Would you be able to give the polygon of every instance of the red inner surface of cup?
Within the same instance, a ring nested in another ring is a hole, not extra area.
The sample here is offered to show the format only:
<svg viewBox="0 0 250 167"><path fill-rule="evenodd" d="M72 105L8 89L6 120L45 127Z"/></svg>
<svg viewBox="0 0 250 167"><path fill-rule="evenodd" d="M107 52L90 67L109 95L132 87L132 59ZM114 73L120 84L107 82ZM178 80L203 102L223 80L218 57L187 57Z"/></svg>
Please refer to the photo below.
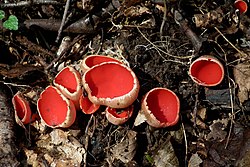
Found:
<svg viewBox="0 0 250 167"><path fill-rule="evenodd" d="M213 61L209 60L199 60L201 61L197 61L192 65L191 70L191 75L196 78L198 82L208 84L215 84L219 82L220 82L223 77L223 71L221 66L217 63Z"/></svg>
<svg viewBox="0 0 250 167"><path fill-rule="evenodd" d="M248 6L246 2L241 0L237 0L239 1L235 1L234 5L237 10L238 8L241 14L246 12L248 8Z"/></svg>
<svg viewBox="0 0 250 167"><path fill-rule="evenodd" d="M88 98L89 97L84 97L83 94L80 98L80 104L82 111L86 114L91 114L98 110L99 106L100 105L96 105L91 102Z"/></svg>
<svg viewBox="0 0 250 167"><path fill-rule="evenodd" d="M95 65L100 64L104 62L116 62L120 63L118 60L111 58L107 56L103 56L98 55L94 56L91 56L87 57L85 62L88 67L90 68L94 66Z"/></svg>
<svg viewBox="0 0 250 167"><path fill-rule="evenodd" d="M125 67L115 63L106 63L108 64L103 64L94 68L93 68L88 71L87 72L85 76L85 80L89 87L91 91L91 95L100 98L113 98L125 95L131 91L134 85L134 79L130 71L125 68Z"/></svg>
<svg viewBox="0 0 250 167"><path fill-rule="evenodd" d="M56 90L52 87L48 87L42 94L40 98L41 98L38 102L39 111L42 118L48 125L55 126L60 124L64 122L66 118L68 110L69 109L66 102L65 102Z"/></svg>
<svg viewBox="0 0 250 167"><path fill-rule="evenodd" d="M128 118L130 115L132 111L130 111L134 109L131 107L129 107L125 109L116 109L108 107L107 109L110 114L117 118Z"/></svg>
<svg viewBox="0 0 250 167"><path fill-rule="evenodd" d="M175 94L174 94L170 91L163 89L156 89L148 94L146 101L149 109L156 118L158 120L163 123L171 123L175 121L177 117L179 108L179 103L177 98Z"/></svg>
<svg viewBox="0 0 250 167"><path fill-rule="evenodd" d="M63 86L64 87L71 93L74 93L77 89L77 82L76 78L74 74L69 68L66 68L64 69L57 75L55 79L55 83L56 83Z"/></svg>
<svg viewBox="0 0 250 167"><path fill-rule="evenodd" d="M22 120L24 118L25 114L25 107L23 101L22 103L22 99L20 99L20 97L16 95L15 97L14 95L15 106L18 117Z"/></svg>

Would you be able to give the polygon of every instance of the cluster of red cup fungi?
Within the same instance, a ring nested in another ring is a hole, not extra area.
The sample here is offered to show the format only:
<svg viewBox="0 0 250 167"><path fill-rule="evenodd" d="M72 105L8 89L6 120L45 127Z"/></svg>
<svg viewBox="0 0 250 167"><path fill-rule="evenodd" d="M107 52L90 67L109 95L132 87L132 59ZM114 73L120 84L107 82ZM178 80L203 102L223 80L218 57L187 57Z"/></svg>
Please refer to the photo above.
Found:
<svg viewBox="0 0 250 167"><path fill-rule="evenodd" d="M134 107L132 103L137 99L140 87L138 79L132 69L115 59L107 56L97 55L91 55L84 58L81 63L81 73L70 66L63 68L55 77L53 81L53 85L48 86L41 94L37 102L37 109L42 122L48 126L54 128L61 127L66 128L72 125L76 118L76 111L81 109L84 114L92 114L96 112L101 105L106 107L106 117L111 124L119 125L124 123L132 116ZM175 125L179 119L180 101L174 92L166 88L157 87L151 90L145 94L141 102L141 108L148 124L156 128L171 126ZM216 59L209 56L202 56L193 62L190 67L189 74L196 83L205 86L214 86L218 84L222 81L224 74L224 70L222 64ZM16 119L24 124L34 121L36 117L32 113L28 103L19 91L12 99L16 114Z"/></svg>

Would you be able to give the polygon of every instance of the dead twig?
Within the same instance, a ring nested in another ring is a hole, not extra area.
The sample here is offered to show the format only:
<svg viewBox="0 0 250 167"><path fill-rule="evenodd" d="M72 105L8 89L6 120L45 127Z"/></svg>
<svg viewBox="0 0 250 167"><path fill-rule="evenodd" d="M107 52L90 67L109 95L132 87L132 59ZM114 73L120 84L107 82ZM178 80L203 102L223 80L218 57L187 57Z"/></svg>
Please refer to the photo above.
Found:
<svg viewBox="0 0 250 167"><path fill-rule="evenodd" d="M60 27L58 31L58 34L56 40L56 44L58 42L61 36L62 31L65 24L65 22L67 15L70 3L70 0L67 0L66 3L63 16Z"/></svg>
<svg viewBox="0 0 250 167"><path fill-rule="evenodd" d="M95 130L96 122L94 117L93 114L92 114L89 120L85 130L85 136L86 134L85 141L85 148L86 152L83 156L85 157L83 157L84 167L88 166L87 165L87 153L89 142L89 137L90 139L93 135ZM91 128L89 128L92 121L93 121L94 125L93 124L94 130L93 128L91 133L90 129Z"/></svg>
<svg viewBox="0 0 250 167"><path fill-rule="evenodd" d="M61 31L65 32L72 33L89 34L93 34L97 32L96 31L94 27L91 23L89 16L86 16L73 23L66 27ZM40 27L44 29L44 30L53 31L58 31L61 25L61 20L43 19L30 19L32 20L27 20L23 23L28 29L32 26L35 25ZM92 17L92 21L95 23L97 23L100 18L97 16L93 15Z"/></svg>
<svg viewBox="0 0 250 167"><path fill-rule="evenodd" d="M189 28L187 20L184 19L180 13L176 10L175 12L174 10L174 17L176 22L180 27L182 30L190 40L192 43L196 53L198 53L199 52L202 45L202 42L198 36Z"/></svg>
<svg viewBox="0 0 250 167"><path fill-rule="evenodd" d="M164 4L164 10L165 8L163 18L160 29L160 37L162 38L163 33L163 29L166 21L167 9L166 0L163 0Z"/></svg>
<svg viewBox="0 0 250 167"><path fill-rule="evenodd" d="M193 111L194 125L195 128L196 126L197 114L198 106L199 96L198 92L199 94L198 85L196 85L196 89L195 94L196 92L195 99L195 103Z"/></svg>
<svg viewBox="0 0 250 167"><path fill-rule="evenodd" d="M22 7L34 5L62 5L63 3L57 1L51 0L30 0L26 1L23 1L11 3L0 3L0 8L9 8Z"/></svg>
<svg viewBox="0 0 250 167"><path fill-rule="evenodd" d="M68 46L68 47L63 50L60 54L61 55L59 55L52 61L51 62L45 69L47 71L52 68L55 64L59 64L63 61L62 59L64 56L66 60L65 54L66 56L67 52L68 54L69 52L75 44L76 43L81 40L85 38L85 36L77 36Z"/></svg>

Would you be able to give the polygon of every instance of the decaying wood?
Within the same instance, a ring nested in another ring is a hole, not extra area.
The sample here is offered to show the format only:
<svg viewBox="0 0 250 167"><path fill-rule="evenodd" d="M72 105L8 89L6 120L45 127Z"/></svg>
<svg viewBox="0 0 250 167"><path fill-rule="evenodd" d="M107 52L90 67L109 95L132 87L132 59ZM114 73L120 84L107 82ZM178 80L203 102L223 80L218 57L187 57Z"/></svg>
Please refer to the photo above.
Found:
<svg viewBox="0 0 250 167"><path fill-rule="evenodd" d="M200 38L189 28L188 21L182 17L181 13L180 12L176 10L174 13L174 17L177 24L179 24L180 27L183 32L189 39L191 41L195 51L197 53L199 52L202 45L202 42Z"/></svg>
<svg viewBox="0 0 250 167"><path fill-rule="evenodd" d="M16 158L17 150L17 149L14 143L15 138L14 135L15 135L14 130L14 113L11 106L10 99L11 98L6 95L8 94L6 90L8 89L7 87L2 84L0 84L0 132L0 166L9 167L7 166L14 167L19 165L19 163Z"/></svg>
<svg viewBox="0 0 250 167"><path fill-rule="evenodd" d="M1 3L0 1L0 8L10 8L21 7L33 5L63 5L63 3L57 1L51 0L27 0L29 1L24 1L9 3Z"/></svg>

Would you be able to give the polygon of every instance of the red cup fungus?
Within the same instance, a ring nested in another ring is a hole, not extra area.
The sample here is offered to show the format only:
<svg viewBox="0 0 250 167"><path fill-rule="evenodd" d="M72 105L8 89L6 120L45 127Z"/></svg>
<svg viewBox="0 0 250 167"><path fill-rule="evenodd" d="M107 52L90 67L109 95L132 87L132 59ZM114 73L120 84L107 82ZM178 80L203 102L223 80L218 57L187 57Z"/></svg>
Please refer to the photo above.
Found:
<svg viewBox="0 0 250 167"><path fill-rule="evenodd" d="M108 56L100 55L90 55L86 57L82 60L81 65L81 69L83 73L85 72L94 66L105 62L114 62L121 63L121 62L114 58Z"/></svg>
<svg viewBox="0 0 250 167"><path fill-rule="evenodd" d="M80 73L73 68L73 67L68 66L64 68L55 76L55 77L53 82L56 87L68 98L72 100L77 110L80 109L79 102L80 97L82 94L81 82L81 78Z"/></svg>
<svg viewBox="0 0 250 167"><path fill-rule="evenodd" d="M91 102L95 104L108 106L112 108L125 108L131 105L136 99L138 95L139 89L139 82L136 76L132 70L128 67L122 64L115 62L107 62L96 65L85 72L83 78L83 85L86 91Z"/></svg>
<svg viewBox="0 0 250 167"><path fill-rule="evenodd" d="M120 125L124 123L132 116L133 110L134 109L133 105L130 105L129 107L122 109L117 109L109 107L107 107L105 111L106 113L106 117L108 121L115 125Z"/></svg>
<svg viewBox="0 0 250 167"><path fill-rule="evenodd" d="M178 122L179 118L180 103L178 98L175 93L168 89L164 88L155 88L146 93L142 101L142 105L141 107L144 114L146 118L147 123L153 127L159 128L162 127L166 127L175 125Z"/></svg>
<svg viewBox="0 0 250 167"><path fill-rule="evenodd" d="M48 126L52 128L63 127L61 128L66 128L70 126L74 123L76 116L76 110L74 105L72 101L64 96L60 91L60 90L53 86L48 86L41 94L37 102L37 106L38 112L43 122Z"/></svg>
<svg viewBox="0 0 250 167"><path fill-rule="evenodd" d="M82 94L80 98L80 107L83 113L88 114L92 114L98 110L100 106L100 105L93 104L88 98L89 97L86 97Z"/></svg>
<svg viewBox="0 0 250 167"><path fill-rule="evenodd" d="M15 118L16 122L20 125L21 124L27 124L32 122L36 120L37 116L37 115L32 113L29 103L24 97L21 92L17 92L13 97L12 99L12 103L14 107L15 113ZM19 122L21 121L22 123Z"/></svg>
<svg viewBox="0 0 250 167"><path fill-rule="evenodd" d="M193 62L191 64L189 70L189 74L192 80L196 83L203 86L215 86L221 83L224 77L224 70L223 66L220 62L220 61L215 58L214 57L205 55L205 56L200 57Z"/></svg>
<svg viewBox="0 0 250 167"><path fill-rule="evenodd" d="M248 9L248 5L245 1L241 0L236 0L234 3L234 7L240 11L240 14L242 14L246 13Z"/></svg>

